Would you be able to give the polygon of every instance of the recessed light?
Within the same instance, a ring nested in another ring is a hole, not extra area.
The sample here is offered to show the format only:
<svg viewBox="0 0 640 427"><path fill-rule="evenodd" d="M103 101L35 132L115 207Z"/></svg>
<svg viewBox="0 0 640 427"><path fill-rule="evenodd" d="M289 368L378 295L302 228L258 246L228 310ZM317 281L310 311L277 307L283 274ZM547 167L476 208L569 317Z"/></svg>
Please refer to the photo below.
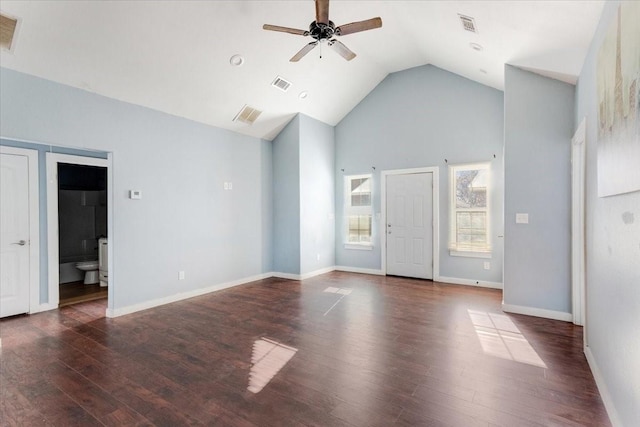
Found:
<svg viewBox="0 0 640 427"><path fill-rule="evenodd" d="M476 43L470 43L470 47L475 50L478 51L482 51L483 49L483 48L480 44Z"/></svg>
<svg viewBox="0 0 640 427"><path fill-rule="evenodd" d="M308 97L308 93L307 91L303 91L301 92L300 92L298 96L299 96L300 99L306 99Z"/></svg>
<svg viewBox="0 0 640 427"><path fill-rule="evenodd" d="M243 65L244 61L244 57L238 54L236 54L232 56L229 61L232 66L239 66Z"/></svg>

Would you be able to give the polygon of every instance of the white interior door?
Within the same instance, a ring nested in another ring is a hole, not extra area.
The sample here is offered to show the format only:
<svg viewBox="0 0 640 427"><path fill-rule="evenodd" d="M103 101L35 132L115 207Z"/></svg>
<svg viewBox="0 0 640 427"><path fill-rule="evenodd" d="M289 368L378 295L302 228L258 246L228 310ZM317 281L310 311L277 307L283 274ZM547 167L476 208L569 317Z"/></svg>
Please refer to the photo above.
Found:
<svg viewBox="0 0 640 427"><path fill-rule="evenodd" d="M429 173L415 173L392 175L386 177L386 240L387 244L386 253L386 274L425 279L433 279L433 213L432 209L433 175Z"/></svg>
<svg viewBox="0 0 640 427"><path fill-rule="evenodd" d="M30 304L30 267L29 194L29 160L27 156L1 153L0 166L0 317L9 316L29 312Z"/></svg>

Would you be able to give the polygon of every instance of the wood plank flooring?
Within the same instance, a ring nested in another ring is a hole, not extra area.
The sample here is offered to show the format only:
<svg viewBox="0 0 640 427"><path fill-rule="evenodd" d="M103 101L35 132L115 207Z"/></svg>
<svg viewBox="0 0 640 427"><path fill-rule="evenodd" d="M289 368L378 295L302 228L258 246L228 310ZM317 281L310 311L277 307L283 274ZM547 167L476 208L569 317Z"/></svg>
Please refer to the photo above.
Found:
<svg viewBox="0 0 640 427"><path fill-rule="evenodd" d="M108 298L108 287L101 287L100 284L85 285L82 280L77 282L67 283L59 286L59 307L63 307L68 305L101 299Z"/></svg>
<svg viewBox="0 0 640 427"><path fill-rule="evenodd" d="M582 329L569 323L501 313L501 291L398 278L334 272L301 282L272 278L113 319L104 318L106 300L78 304L35 315L10 318L0 321L1 346L0 367L1 426L139 425L176 426L189 425L254 426L606 426L610 424L582 350ZM257 394L248 390L249 384L266 384Z"/></svg>

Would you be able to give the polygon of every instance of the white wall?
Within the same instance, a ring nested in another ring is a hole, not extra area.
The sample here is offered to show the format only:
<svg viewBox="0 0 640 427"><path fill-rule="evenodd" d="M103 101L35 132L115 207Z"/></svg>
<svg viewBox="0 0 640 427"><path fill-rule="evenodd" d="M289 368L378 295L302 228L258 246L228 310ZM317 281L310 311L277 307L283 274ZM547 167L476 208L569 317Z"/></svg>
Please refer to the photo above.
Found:
<svg viewBox="0 0 640 427"><path fill-rule="evenodd" d="M117 309L233 281L271 271L271 198L271 173L271 143L107 98L6 69L0 69L0 134L4 138L111 152L113 157L114 224L109 236L114 245L114 271L110 273L116 287L110 296L110 308ZM142 190L143 198L138 201L128 199L129 189ZM233 181L233 191L224 191L224 181ZM178 271L185 271L186 280L178 281Z"/></svg>
<svg viewBox="0 0 640 427"><path fill-rule="evenodd" d="M570 142L573 134L574 86L507 65L505 71L505 237L504 276L504 303L506 309L518 311L523 307L553 311L549 316L567 320L571 319L570 237L571 199L571 183ZM516 224L515 219L516 212L529 214L529 224Z"/></svg>
<svg viewBox="0 0 640 427"><path fill-rule="evenodd" d="M390 74L336 126L336 265L378 270L381 266L380 221L374 214L373 251L345 249L344 196L344 176L373 173L373 207L375 215L381 212L380 172L386 170L436 166L440 168L440 275L453 278L502 283L503 233L503 168L502 163L503 141L503 94L499 91L430 65ZM448 164L469 163L491 161L493 191L490 203L492 213L491 236L493 251L491 259L455 257L449 255L448 246L449 220L449 193ZM491 270L483 270L484 261L491 262Z"/></svg>
<svg viewBox="0 0 640 427"><path fill-rule="evenodd" d="M616 426L640 426L640 192L601 198L597 196L597 121L596 68L597 56L606 31L616 16L619 2L613 1L606 4L577 85L576 94L575 129L585 116L587 127L586 142L587 146L586 225L587 250L586 257L587 306L586 315L590 361L611 418Z"/></svg>

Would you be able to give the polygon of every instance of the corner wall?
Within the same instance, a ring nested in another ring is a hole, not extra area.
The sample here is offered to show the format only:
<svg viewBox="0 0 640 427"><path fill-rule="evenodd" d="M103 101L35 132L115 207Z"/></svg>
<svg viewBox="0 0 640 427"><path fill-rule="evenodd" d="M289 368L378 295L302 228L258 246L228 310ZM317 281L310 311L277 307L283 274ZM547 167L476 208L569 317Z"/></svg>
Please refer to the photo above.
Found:
<svg viewBox="0 0 640 427"><path fill-rule="evenodd" d="M507 65L505 71L505 247L504 274L504 311L522 312L531 309L535 310L525 314L534 314L565 320L571 320L571 247L570 225L571 213L571 139L573 135L574 100L575 89L572 85L551 79ZM529 214L529 224L515 224L516 213Z"/></svg>
<svg viewBox="0 0 640 427"><path fill-rule="evenodd" d="M610 1L605 5L602 17L586 58L576 89L576 108L574 128L586 117L586 237L587 241L586 262L587 302L586 312L587 344L586 353L602 396L614 426L636 426L640 420L640 192L604 197L597 196L597 179L598 99L596 89L596 70L598 54L606 32L616 18L620 1ZM640 12L635 12L639 15L633 22L640 26Z"/></svg>
<svg viewBox="0 0 640 427"><path fill-rule="evenodd" d="M283 273L291 278L298 278L326 269L332 269L335 263L334 207L334 179L333 175L335 150L334 128L302 114L298 114L273 141L274 199L274 272Z"/></svg>

